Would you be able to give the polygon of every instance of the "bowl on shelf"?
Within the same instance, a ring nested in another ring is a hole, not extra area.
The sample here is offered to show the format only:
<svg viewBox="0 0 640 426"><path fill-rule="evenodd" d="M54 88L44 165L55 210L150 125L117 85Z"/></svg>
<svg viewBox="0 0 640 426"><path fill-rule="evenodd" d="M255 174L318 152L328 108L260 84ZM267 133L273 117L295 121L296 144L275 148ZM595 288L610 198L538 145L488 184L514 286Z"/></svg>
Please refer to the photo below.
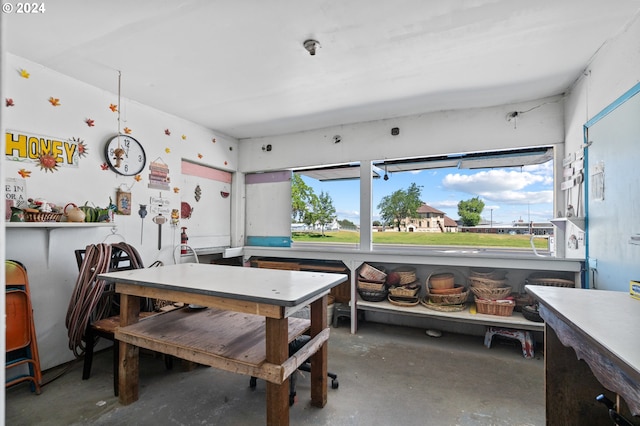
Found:
<svg viewBox="0 0 640 426"><path fill-rule="evenodd" d="M435 289L450 289L455 287L454 279L454 275L451 273L440 273L431 275L428 279L428 287Z"/></svg>

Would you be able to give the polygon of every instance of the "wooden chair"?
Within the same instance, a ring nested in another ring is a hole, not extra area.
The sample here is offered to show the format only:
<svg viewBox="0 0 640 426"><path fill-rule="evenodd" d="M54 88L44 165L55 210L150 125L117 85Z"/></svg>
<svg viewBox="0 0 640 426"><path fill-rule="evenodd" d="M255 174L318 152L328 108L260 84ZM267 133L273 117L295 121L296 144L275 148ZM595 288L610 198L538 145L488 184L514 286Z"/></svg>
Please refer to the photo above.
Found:
<svg viewBox="0 0 640 426"><path fill-rule="evenodd" d="M94 348L99 338L104 338L113 342L113 354L112 358L114 395L118 397L118 381L119 345L114 336L114 333L120 322L119 311L119 301L114 287L107 287L102 294L102 298L109 304L107 316L103 318L97 318L89 322L86 327L83 338L85 345L82 380L86 380L90 377L93 359ZM108 272L136 269L142 265L136 250L121 242L121 244L112 244ZM141 319L155 314L152 300L147 299L142 302L140 314ZM74 251L79 270L81 270L87 249ZM166 369L171 369L173 364L171 356L164 356Z"/></svg>
<svg viewBox="0 0 640 426"><path fill-rule="evenodd" d="M5 386L9 387L27 381L31 383L31 390L40 395L42 378L33 315L28 278L26 268L19 262L12 260L5 260L6 334L6 352L5 365L7 378ZM12 379L7 373L10 369L27 364L27 373L22 373Z"/></svg>

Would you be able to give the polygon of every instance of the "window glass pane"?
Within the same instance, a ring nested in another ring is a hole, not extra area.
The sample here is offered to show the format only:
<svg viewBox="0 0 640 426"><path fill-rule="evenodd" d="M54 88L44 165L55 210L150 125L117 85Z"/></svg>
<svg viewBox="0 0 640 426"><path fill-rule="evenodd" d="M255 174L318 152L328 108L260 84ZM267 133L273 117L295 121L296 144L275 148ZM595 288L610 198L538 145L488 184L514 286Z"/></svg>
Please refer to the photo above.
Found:
<svg viewBox="0 0 640 426"><path fill-rule="evenodd" d="M360 196L360 169L358 163L344 165L300 170L294 172L292 180L292 239L294 243L336 243L353 247L357 247L359 240L360 210L359 206Z"/></svg>
<svg viewBox="0 0 640 426"><path fill-rule="evenodd" d="M554 189L552 148L542 147L528 149L483 153L468 153L416 159L381 160L373 163L372 216L374 245L397 244L417 246L498 247L502 249L531 250L531 234L543 236L552 234L554 229L549 220L554 217L553 210ZM359 204L360 198L359 163L294 171L294 186L297 178L310 190L312 197L306 200L305 207L313 211L313 197L321 198L335 210L334 220L322 224L311 215L305 217L299 214L292 216L292 236L294 243L334 243L358 245L361 221ZM537 237L534 241L539 252L548 249L548 240ZM402 211L396 204L412 200L417 201L412 209ZM292 203L295 207L296 198L294 189Z"/></svg>

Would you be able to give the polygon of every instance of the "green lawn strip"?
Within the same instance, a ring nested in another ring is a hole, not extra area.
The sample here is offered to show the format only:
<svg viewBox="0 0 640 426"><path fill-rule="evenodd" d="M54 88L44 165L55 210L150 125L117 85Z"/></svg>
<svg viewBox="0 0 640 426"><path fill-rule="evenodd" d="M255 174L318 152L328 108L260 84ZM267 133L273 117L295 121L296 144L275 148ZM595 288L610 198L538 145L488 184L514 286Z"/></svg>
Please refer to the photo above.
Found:
<svg viewBox="0 0 640 426"><path fill-rule="evenodd" d="M373 244L396 244L419 245L483 247L497 247L530 248L530 236L525 235L492 234L470 233L437 233L415 232L373 232ZM344 231L330 231L323 235L319 232L292 232L292 238L294 242L342 243L358 243L360 236L358 232ZM534 242L536 249L546 249L548 240L542 238L535 238Z"/></svg>

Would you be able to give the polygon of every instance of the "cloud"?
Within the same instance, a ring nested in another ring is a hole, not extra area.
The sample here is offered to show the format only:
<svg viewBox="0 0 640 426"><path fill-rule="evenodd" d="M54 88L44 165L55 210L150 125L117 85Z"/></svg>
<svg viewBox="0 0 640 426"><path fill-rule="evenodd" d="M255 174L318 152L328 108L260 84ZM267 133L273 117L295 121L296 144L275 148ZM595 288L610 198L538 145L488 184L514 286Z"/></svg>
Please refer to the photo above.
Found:
<svg viewBox="0 0 640 426"><path fill-rule="evenodd" d="M543 191L533 191L529 192L507 191L477 193L485 202L488 201L495 203L510 204L536 204L553 203L553 190L545 190Z"/></svg>
<svg viewBox="0 0 640 426"><path fill-rule="evenodd" d="M443 201L426 202L429 206L440 209L443 208L457 208L459 201L455 200L441 200Z"/></svg>
<svg viewBox="0 0 640 426"><path fill-rule="evenodd" d="M339 221L340 220L347 219L357 224L359 224L360 220L360 215L359 211L355 210L343 210L337 209L336 211L336 215Z"/></svg>
<svg viewBox="0 0 640 426"><path fill-rule="evenodd" d="M447 174L444 178L442 182L443 187L449 190L464 192L471 194L485 193L487 192L513 190L520 190L530 185L545 182L545 177L534 173L515 171L509 171L501 169L491 169L493 170L483 171L468 175L458 173L454 174Z"/></svg>

